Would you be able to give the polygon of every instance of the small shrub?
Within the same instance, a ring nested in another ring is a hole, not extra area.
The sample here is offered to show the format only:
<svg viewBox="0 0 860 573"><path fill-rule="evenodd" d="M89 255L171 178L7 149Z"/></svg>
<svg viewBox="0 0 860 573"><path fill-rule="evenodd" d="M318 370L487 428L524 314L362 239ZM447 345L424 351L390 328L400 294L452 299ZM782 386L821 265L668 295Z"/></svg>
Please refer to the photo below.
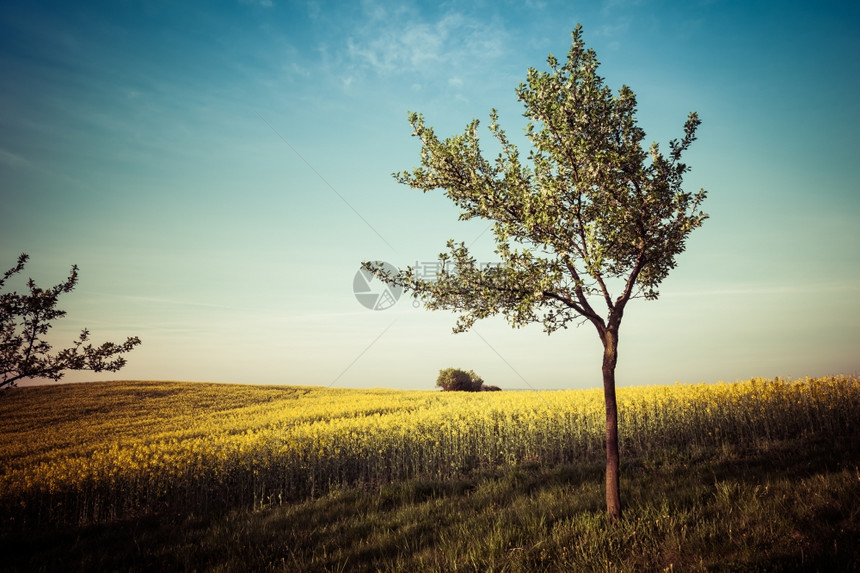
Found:
<svg viewBox="0 0 860 573"><path fill-rule="evenodd" d="M501 388L497 386L489 385L484 385L481 387L481 391L501 391Z"/></svg>
<svg viewBox="0 0 860 573"><path fill-rule="evenodd" d="M460 391L477 392L482 390L483 381L475 372L471 370L467 372L456 368L447 368L440 371L437 379L436 386L441 388L445 391Z"/></svg>

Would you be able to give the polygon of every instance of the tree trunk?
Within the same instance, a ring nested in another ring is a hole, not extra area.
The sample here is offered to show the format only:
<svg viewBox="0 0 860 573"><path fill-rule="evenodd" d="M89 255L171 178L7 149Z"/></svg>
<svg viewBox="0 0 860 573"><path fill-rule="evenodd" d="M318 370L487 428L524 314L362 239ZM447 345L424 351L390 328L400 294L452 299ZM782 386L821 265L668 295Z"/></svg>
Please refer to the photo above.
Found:
<svg viewBox="0 0 860 573"><path fill-rule="evenodd" d="M604 354L602 367L606 418L606 498L607 510L611 521L617 521L621 516L620 491L620 478L618 436L618 414L615 383L615 370L617 359L618 327L607 329L601 337L604 345Z"/></svg>

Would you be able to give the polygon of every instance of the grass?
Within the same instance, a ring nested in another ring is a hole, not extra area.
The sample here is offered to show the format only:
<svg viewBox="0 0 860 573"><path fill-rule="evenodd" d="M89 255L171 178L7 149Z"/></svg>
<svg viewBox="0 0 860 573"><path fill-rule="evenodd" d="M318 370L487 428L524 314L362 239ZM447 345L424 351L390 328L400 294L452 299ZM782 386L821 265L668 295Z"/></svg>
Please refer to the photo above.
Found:
<svg viewBox="0 0 860 573"><path fill-rule="evenodd" d="M597 456L574 463L525 462L512 467L484 467L448 477L424 476L383 484L336 485L322 495L281 505L222 507L188 513L164 508L135 517L81 525L38 524L24 529L6 529L0 537L1 568L6 571L605 571L860 571L860 435L854 430L835 437L815 434L743 445L674 446L623 457L622 480L623 519L609 526L604 511L602 462Z"/></svg>

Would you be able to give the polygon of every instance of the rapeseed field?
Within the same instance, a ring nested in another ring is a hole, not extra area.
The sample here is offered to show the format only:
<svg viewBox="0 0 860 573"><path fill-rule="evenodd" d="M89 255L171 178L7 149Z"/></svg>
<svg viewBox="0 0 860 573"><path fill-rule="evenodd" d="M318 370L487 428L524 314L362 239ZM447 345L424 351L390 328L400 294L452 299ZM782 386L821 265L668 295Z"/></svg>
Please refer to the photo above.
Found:
<svg viewBox="0 0 860 573"><path fill-rule="evenodd" d="M598 460L603 454L604 416L601 390L464 393L428 391L360 390L289 386L255 386L167 382L108 382L15 389L0 397L0 513L5 531L49 524L95 524L164 513L197 514L230 508L265 508L316 497L346 486L372 491L394 482L419 478L450 480L478 471L529 464L546 467ZM848 375L791 381L758 379L733 383L631 387L619 389L621 456L647 458L650 453L684 449L757 446L790 439L825 439L856 434L860 428L860 379Z"/></svg>

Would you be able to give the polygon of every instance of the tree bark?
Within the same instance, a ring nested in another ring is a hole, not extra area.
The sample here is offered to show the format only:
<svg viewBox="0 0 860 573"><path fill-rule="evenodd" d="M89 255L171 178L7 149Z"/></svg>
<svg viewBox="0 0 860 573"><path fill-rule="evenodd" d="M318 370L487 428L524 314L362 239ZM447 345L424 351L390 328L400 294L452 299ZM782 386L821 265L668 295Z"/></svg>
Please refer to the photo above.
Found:
<svg viewBox="0 0 860 573"><path fill-rule="evenodd" d="M621 516L620 491L620 478L618 436L618 413L615 384L615 370L617 359L618 327L606 329L601 337L604 345L604 354L602 367L606 418L606 501L608 514L611 521L617 521Z"/></svg>

